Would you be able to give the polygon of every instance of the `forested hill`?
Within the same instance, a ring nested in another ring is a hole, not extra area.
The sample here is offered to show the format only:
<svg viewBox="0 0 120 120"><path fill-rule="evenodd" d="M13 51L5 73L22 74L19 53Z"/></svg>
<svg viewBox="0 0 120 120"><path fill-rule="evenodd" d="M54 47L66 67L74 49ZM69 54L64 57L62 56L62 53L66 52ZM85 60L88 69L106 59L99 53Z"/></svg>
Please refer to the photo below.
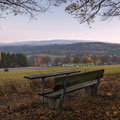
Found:
<svg viewBox="0 0 120 120"><path fill-rule="evenodd" d="M54 45L36 46L23 45L19 46L0 46L0 51L12 52L17 53L23 53L28 55L39 54L46 54L63 55L68 55L75 54L82 55L80 54L85 55L91 54L102 55L116 55L120 56L120 44L100 43L102 42L89 42L85 43L81 42L81 43L70 44L64 45L58 45L54 44Z"/></svg>

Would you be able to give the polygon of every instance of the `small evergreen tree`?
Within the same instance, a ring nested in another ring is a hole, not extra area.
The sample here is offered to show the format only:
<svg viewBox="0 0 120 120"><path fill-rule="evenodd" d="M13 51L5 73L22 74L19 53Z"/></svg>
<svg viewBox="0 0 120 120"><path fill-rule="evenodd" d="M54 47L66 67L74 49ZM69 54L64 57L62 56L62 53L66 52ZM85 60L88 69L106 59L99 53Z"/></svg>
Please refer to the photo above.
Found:
<svg viewBox="0 0 120 120"><path fill-rule="evenodd" d="M8 67L26 67L28 64L27 57L24 55L19 53L17 54L12 53L11 55L11 53L1 52L1 56L0 65L1 68Z"/></svg>

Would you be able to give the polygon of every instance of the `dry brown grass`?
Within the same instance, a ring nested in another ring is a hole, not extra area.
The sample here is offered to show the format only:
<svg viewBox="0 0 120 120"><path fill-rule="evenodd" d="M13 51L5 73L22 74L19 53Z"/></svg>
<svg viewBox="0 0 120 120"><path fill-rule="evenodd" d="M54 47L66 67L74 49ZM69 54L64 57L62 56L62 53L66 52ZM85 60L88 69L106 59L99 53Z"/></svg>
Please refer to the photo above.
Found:
<svg viewBox="0 0 120 120"><path fill-rule="evenodd" d="M94 98L86 96L84 90L79 91L69 94L65 97L65 100L64 109L61 115L57 115L55 111L54 110L50 110L47 106L47 102L46 100L44 106L42 105L41 104L40 100L42 99L36 94L40 92L41 86L39 85L41 81L31 81L29 86L27 85L23 87L18 84L14 82L11 82L1 87L0 88L0 120L99 120L119 120L120 116L120 76L118 73L117 75L113 75L105 76L101 81L98 91L98 96ZM46 89L50 89L51 86L52 88L52 82L48 79L46 83Z"/></svg>

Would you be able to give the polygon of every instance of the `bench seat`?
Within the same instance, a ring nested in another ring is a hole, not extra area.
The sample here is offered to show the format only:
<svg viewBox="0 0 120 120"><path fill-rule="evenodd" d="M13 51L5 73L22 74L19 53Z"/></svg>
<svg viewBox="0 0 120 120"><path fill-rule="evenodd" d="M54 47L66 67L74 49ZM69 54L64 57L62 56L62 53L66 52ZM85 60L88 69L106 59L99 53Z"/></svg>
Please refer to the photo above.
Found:
<svg viewBox="0 0 120 120"><path fill-rule="evenodd" d="M82 83L74 85L66 88L66 94L70 92L71 92L82 89L87 87L96 85L98 83L96 81L92 82L94 81L87 81L89 82L85 82L81 84ZM56 98L62 94L63 92L62 88L61 90L57 91L50 91L43 94L39 94L39 95L49 98Z"/></svg>

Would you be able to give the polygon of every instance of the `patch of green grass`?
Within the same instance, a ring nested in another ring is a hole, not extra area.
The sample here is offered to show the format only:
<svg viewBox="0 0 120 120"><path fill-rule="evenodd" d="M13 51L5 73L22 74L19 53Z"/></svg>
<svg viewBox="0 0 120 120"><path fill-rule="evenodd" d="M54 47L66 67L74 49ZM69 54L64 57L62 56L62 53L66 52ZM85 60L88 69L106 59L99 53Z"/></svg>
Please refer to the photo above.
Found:
<svg viewBox="0 0 120 120"><path fill-rule="evenodd" d="M105 69L105 73L103 74L119 74L120 72L120 65L105 65L101 66L86 66L80 67L80 69L83 73L84 72L86 68L86 71L89 71L101 69Z"/></svg>
<svg viewBox="0 0 120 120"><path fill-rule="evenodd" d="M45 56L43 57L47 56L53 58L59 57L63 57L65 56L61 56L49 54L37 54L34 56ZM29 58L31 55L28 55Z"/></svg>
<svg viewBox="0 0 120 120"><path fill-rule="evenodd" d="M49 69L51 68L47 69L34 70L30 70L18 71L0 72L0 85L6 83L6 82L10 82L12 81L16 82L20 84L25 84L29 82L30 80L24 78L24 76L31 75L41 74L55 72L70 70L80 70L82 72L95 70L100 69L105 69L105 75L108 74L119 74L120 72L120 65L106 65L102 66L82 66L78 68L74 67L67 67L52 69L53 68Z"/></svg>
<svg viewBox="0 0 120 120"><path fill-rule="evenodd" d="M25 78L24 77L24 76L31 75L41 74L55 72L61 71L72 70L75 68L71 67L64 67L66 68L62 68L50 69L46 69L32 70L17 71L2 72L0 72L0 85L6 83L7 82L11 82L12 81L22 84L20 83L24 84L28 82L29 81L31 81Z"/></svg>

